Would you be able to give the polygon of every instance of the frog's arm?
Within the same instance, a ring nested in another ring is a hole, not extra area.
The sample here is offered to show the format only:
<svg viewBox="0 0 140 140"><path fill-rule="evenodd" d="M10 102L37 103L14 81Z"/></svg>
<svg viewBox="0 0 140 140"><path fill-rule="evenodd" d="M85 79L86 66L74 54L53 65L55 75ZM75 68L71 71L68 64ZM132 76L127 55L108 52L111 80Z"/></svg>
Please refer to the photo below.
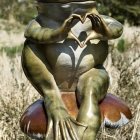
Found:
<svg viewBox="0 0 140 140"><path fill-rule="evenodd" d="M29 39L35 41L39 43L51 43L56 42L62 40L62 39L65 35L66 30L65 32L62 27L54 30L54 29L47 28L41 27L41 26L35 19L31 21L30 21L27 27L26 28L24 36Z"/></svg>
<svg viewBox="0 0 140 140"><path fill-rule="evenodd" d="M103 25L104 31L106 36L104 36L108 39L115 39L121 36L123 31L123 27L121 23L114 19L108 16L102 15L101 16L101 20Z"/></svg>
<svg viewBox="0 0 140 140"><path fill-rule="evenodd" d="M90 19L90 20L92 24L92 29L90 30L92 30L88 37L86 39L84 43L85 44L90 40L97 39L102 40L106 40L115 39L121 36L121 35L123 31L123 27L121 23L114 19L108 16L100 15L90 14L86 16Z"/></svg>
<svg viewBox="0 0 140 140"><path fill-rule="evenodd" d="M70 39L74 39L80 46L81 44L75 35L70 31L72 26L72 23L74 19L78 19L81 20L81 19L80 15L76 14L71 14L58 29L53 29L41 27L41 26L37 20L35 19L31 21L30 22L27 27L25 31L25 37L33 41L40 43L53 43L61 41L65 39L66 37Z"/></svg>

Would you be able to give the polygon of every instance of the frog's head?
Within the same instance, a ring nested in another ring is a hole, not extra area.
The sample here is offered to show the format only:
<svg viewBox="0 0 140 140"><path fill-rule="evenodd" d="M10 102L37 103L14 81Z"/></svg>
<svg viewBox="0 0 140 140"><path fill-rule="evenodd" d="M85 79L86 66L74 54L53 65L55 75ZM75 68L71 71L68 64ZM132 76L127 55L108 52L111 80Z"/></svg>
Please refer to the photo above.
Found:
<svg viewBox="0 0 140 140"><path fill-rule="evenodd" d="M87 0L80 0L82 1L78 0L37 0L37 8L39 13L42 13L48 15L48 14L52 16L50 17L53 17L53 14L56 14L54 15L57 19L58 16L60 19L62 18L66 19L67 18L72 14L76 14L82 16L80 17L84 17L86 13L93 13L93 10L95 14L99 13L96 11L96 3L95 1Z"/></svg>
<svg viewBox="0 0 140 140"><path fill-rule="evenodd" d="M37 0L38 2L47 3L64 3L77 2L85 2L89 1L96 2L92 0Z"/></svg>

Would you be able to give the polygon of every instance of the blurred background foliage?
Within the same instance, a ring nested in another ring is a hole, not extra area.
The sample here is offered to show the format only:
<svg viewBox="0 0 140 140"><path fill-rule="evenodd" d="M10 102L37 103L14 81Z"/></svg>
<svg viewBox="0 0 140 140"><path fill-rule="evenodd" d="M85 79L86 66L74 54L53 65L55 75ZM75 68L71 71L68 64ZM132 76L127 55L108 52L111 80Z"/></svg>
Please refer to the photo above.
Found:
<svg viewBox="0 0 140 140"><path fill-rule="evenodd" d="M13 22L16 21L17 23L17 21L23 24L27 24L31 18L35 17L36 13L37 14L35 6L35 0L0 0L0 18L6 19Z"/></svg>
<svg viewBox="0 0 140 140"><path fill-rule="evenodd" d="M140 23L140 0L97 0L98 6L100 12L106 15L109 15L120 21L122 23L126 22L130 24L131 25L139 25Z"/></svg>
<svg viewBox="0 0 140 140"><path fill-rule="evenodd" d="M103 14L111 16L118 20L122 23L126 22L130 24L131 25L139 25L140 23L140 0L101 0L96 0L98 4L98 8L101 14ZM34 3L35 3L35 0L0 0L0 18L9 19L7 20L14 21L18 21L23 24L27 24L30 19L34 17L37 13Z"/></svg>

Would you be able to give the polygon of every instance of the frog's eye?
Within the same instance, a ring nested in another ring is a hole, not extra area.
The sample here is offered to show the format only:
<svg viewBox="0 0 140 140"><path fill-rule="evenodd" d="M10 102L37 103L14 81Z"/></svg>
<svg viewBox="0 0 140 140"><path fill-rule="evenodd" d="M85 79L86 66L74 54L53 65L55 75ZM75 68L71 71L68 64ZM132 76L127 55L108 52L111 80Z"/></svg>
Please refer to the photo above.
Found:
<svg viewBox="0 0 140 140"><path fill-rule="evenodd" d="M68 4L62 4L62 6L60 7L65 8L69 8L71 6Z"/></svg>

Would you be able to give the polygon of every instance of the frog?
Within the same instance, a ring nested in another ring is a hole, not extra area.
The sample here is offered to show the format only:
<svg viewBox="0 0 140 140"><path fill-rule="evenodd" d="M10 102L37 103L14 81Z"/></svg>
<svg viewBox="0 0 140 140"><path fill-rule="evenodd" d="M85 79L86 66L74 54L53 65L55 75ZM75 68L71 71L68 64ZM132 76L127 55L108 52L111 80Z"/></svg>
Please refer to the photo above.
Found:
<svg viewBox="0 0 140 140"><path fill-rule="evenodd" d="M109 76L103 65L103 64L107 57L109 45L108 44L108 40L115 39L121 36L123 31L123 27L121 23L113 18L98 13L96 3L95 1L81 0L83 1L73 0L38 0L36 5L37 5L38 14L34 19L30 21L25 30L25 41L22 53L22 64L23 70L26 76L35 89L40 93L44 100L44 104L48 119L48 125L45 140L95 140L101 124L101 116L98 103L106 96L109 85ZM70 116L62 100L61 94L65 92L70 94L74 92L79 106L79 111L76 119Z"/></svg>

